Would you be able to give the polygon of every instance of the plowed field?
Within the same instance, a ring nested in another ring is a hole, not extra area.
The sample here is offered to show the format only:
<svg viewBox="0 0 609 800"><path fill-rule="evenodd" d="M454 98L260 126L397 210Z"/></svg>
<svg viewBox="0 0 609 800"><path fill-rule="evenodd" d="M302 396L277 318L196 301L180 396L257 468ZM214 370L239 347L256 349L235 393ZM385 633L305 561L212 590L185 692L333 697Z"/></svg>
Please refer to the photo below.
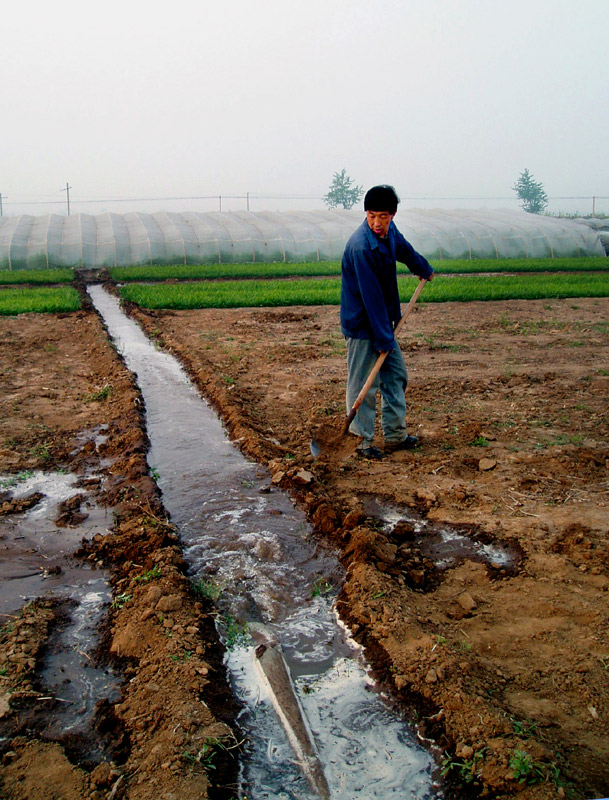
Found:
<svg viewBox="0 0 609 800"><path fill-rule="evenodd" d="M134 313L150 335L180 358L244 452L269 466L272 485L290 490L307 511L316 535L336 548L348 572L338 609L366 650L381 682L408 710L420 736L439 746L448 780L447 797L590 798L609 796L609 299L418 305L408 321L401 340L410 377L408 431L420 437L420 447L370 462L354 454L351 440L313 460L308 443L320 425L339 428L344 414L345 352L335 307ZM55 615L53 603L38 601L4 622L0 645L0 732L3 756L0 795L13 798L194 798L234 794L235 705L228 692L210 604L196 595L185 577L178 536L167 519L145 461L147 443L138 391L92 310L67 315L29 315L0 319L2 390L0 397L0 473L60 467L82 473L98 469L104 480L87 490L115 509L112 531L82 545L81 558L111 569L115 597L129 593L130 602L110 608L101 650L125 671L123 696L118 704L98 710L100 730L112 743L107 760L99 766L79 758L78 742L50 743L28 723L26 710L41 701L40 657ZM454 547L442 562L427 540L437 529L450 530L473 547L464 551ZM212 738L224 741L209 782L203 761L188 757ZM105 441L97 446L86 433L104 424ZM386 521L394 514L413 520L389 526ZM17 512L8 497L2 513ZM142 580L158 564L158 578Z"/></svg>

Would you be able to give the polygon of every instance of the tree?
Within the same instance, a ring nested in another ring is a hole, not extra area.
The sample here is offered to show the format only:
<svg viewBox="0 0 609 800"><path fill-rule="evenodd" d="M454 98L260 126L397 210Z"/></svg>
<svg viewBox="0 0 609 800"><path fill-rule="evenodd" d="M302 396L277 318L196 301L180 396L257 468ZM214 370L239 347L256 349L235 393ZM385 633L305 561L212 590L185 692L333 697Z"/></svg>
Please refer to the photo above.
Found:
<svg viewBox="0 0 609 800"><path fill-rule="evenodd" d="M539 214L548 206L548 199L541 183L534 180L528 169L526 168L512 188L517 194L519 199L522 201L521 206L527 213Z"/></svg>
<svg viewBox="0 0 609 800"><path fill-rule="evenodd" d="M342 168L341 172L335 172L327 194L323 198L328 207L332 209L341 206L345 209L351 209L359 201L363 194L363 188L354 184L351 178L346 174L346 170Z"/></svg>

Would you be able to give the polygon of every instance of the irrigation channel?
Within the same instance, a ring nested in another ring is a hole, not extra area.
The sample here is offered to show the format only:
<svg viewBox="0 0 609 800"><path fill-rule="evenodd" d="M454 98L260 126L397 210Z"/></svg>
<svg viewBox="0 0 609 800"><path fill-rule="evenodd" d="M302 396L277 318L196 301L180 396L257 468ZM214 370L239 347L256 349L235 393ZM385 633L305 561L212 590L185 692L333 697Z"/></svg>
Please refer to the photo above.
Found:
<svg viewBox="0 0 609 800"><path fill-rule="evenodd" d="M317 589L320 580L338 585L343 578L336 555L315 545L306 518L285 492L270 486L270 476L263 467L251 462L229 441L222 424L173 356L156 349L137 325L123 313L117 300L98 284L87 289L118 351L137 378L145 404L150 450L147 460L162 493L164 506L178 530L191 577L222 588L218 603L230 630L220 627L221 634L232 637L227 659L234 691L244 706L239 722L247 740L241 766L241 794L249 799L367 798L432 800L443 796L434 778L435 764L405 721L373 683L360 650L336 615L330 595Z"/></svg>

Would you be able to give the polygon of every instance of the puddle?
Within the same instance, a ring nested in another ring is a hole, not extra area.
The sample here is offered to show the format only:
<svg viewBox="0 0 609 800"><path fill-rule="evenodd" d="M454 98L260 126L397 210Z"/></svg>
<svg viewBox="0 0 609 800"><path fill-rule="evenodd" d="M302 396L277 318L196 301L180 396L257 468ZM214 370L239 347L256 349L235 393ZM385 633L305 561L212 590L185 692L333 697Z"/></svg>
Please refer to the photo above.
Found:
<svg viewBox="0 0 609 800"><path fill-rule="evenodd" d="M315 544L307 520L285 492L270 488L270 477L264 469L248 460L229 441L217 416L196 390L175 358L156 350L137 325L123 314L116 299L99 286L90 286L89 292L128 368L136 374L146 407L150 466L162 493L164 505L178 530L191 576L218 595L225 639L248 628L247 641L237 635L226 657L235 692L244 704L239 722L248 744L241 765L240 797L291 800L320 797L431 800L442 796L433 779L435 762L373 684L362 654L334 613L329 586L339 587L343 576L335 555Z"/></svg>
<svg viewBox="0 0 609 800"><path fill-rule="evenodd" d="M467 530L441 525L436 525L417 516L410 508L380 503L374 496L366 496L363 501L364 510L366 514L381 523L382 530L396 540L412 543L423 558L428 559L436 570L441 571L456 566L466 560L471 560L483 563L503 573L510 573L518 569L520 554L516 549L509 546L485 542Z"/></svg>
<svg viewBox="0 0 609 800"><path fill-rule="evenodd" d="M22 501L23 506L34 503L21 512L12 512L0 517L0 624L7 622L26 604L37 598L54 598L62 612L62 621L51 634L45 648L40 671L44 691L52 700L52 714L46 702L40 702L37 709L27 711L27 722L50 739L61 739L68 735L81 737L81 754L97 760L101 758L103 745L95 744L97 738L89 735L96 704L104 698L112 702L119 698L119 679L110 668L97 665L93 654L98 643L99 629L105 606L112 600L106 571L91 569L73 556L83 538L107 533L112 523L112 516L108 508L99 508L78 482L78 477L70 473L48 473L37 471L16 476L0 476L0 490L4 501ZM83 499L78 503L81 522L64 526L55 525L62 503L79 496Z"/></svg>
<svg viewBox="0 0 609 800"><path fill-rule="evenodd" d="M98 507L88 495L81 505L81 513L86 517L79 525L57 526L54 521L58 516L60 503L80 495L86 495L86 490L78 485L78 477L70 473L46 473L38 471L22 474L21 478L13 476L0 476L0 491L15 500L24 499L31 495L40 494L42 498L23 513L10 513L0 519L0 617L15 613L26 603L37 597L52 595L70 596L71 589L85 589L91 580L97 580L98 572L93 579L91 570L72 556L83 538L108 531L112 523L112 516L108 509Z"/></svg>

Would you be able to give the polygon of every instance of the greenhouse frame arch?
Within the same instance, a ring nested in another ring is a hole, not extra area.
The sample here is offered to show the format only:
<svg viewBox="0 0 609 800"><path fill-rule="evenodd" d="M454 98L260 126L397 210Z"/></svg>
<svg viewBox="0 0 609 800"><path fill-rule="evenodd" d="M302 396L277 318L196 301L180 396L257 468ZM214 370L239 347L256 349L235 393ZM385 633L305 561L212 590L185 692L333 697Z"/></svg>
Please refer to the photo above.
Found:
<svg viewBox="0 0 609 800"><path fill-rule="evenodd" d="M181 264L320 261L341 259L346 240L365 217L361 211L322 210L318 211L256 212L197 212L117 213L0 217L0 268L8 269L65 267L95 269L107 267L149 264ZM415 249L429 259L522 258L592 256L606 255L601 232L580 220L561 219L508 210L408 210L399 210L395 223Z"/></svg>

